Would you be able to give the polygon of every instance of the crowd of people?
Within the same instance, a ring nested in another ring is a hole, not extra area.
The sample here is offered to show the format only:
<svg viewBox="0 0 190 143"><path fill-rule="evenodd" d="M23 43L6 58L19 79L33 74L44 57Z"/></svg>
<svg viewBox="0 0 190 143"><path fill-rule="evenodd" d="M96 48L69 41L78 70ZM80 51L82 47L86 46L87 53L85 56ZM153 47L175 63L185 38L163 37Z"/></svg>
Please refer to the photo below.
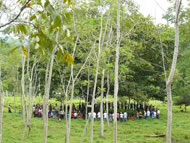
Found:
<svg viewBox="0 0 190 143"><path fill-rule="evenodd" d="M124 112L118 112L116 116L117 118L117 120L119 120L122 122L128 120L133 120L147 119L151 118L153 119L157 118L158 120L160 117L160 110L151 105L145 105L143 108L143 105L138 106L140 107L139 109L137 105L134 105L138 108L122 109L123 108L117 110L120 111L122 110ZM60 105L59 109L57 104L55 104L54 108L50 103L49 107L48 116L50 118L57 118L60 120L66 118L65 112L65 106ZM67 114L67 117L68 119L70 115L73 119L83 118L84 120L86 117L86 110L84 105L83 104L76 107L75 107L74 103L73 105L71 115ZM43 105L34 105L33 107L33 111L34 117L42 117L43 115ZM100 120L101 117L100 110L98 112L96 109L92 116L90 110L88 110L88 114L87 115L90 121L93 117L95 121L96 120ZM113 121L114 117L114 113L109 109L109 111L108 113L104 112L103 115L103 117L105 121L110 120L108 121ZM67 108L67 112L69 112L69 105ZM113 110L113 107L112 108ZM105 112L105 109L104 110Z"/></svg>
<svg viewBox="0 0 190 143"><path fill-rule="evenodd" d="M122 122L127 120L131 120L150 119L148 118L157 119L155 118L159 119L160 117L160 110L151 105L145 105L132 103L127 106L126 105L128 104L118 103L118 104L122 106L118 106L118 112L116 116L117 118L117 120L119 120ZM67 107L67 118L72 117L70 118L77 119L81 118L86 119L86 116L88 117L89 121L90 120L93 118L95 120L100 120L101 116L100 109L100 104L96 104L94 107L94 112L92 115L90 108L87 110L87 115L86 114L86 108L84 103L80 104L76 107L73 103L71 115L68 115L70 107L68 105ZM56 106L52 106L50 103L49 107L48 116L50 118L58 118L59 120L63 120L66 116L64 110L65 112L66 107L61 105L60 105L59 109L57 104L54 105ZM103 106L104 110L103 117L104 121L113 121L114 117L113 108L113 104L112 102L112 107L110 106L111 104L110 102L108 107L109 111L109 113L105 112L106 107L104 103ZM42 117L43 115L43 105L38 104L33 106L33 113L34 117ZM8 108L8 112L11 113L11 108L9 104ZM19 114L21 114L21 112L19 109ZM123 106L124 104L125 106L125 107Z"/></svg>
<svg viewBox="0 0 190 143"><path fill-rule="evenodd" d="M147 112L145 109L144 112L138 111L136 112L136 116L133 112L129 114L129 113L126 112L128 111L117 113L116 117L118 121L119 119L121 123L122 122L128 120L139 120L143 118L146 119L152 118L153 119L157 119L155 118L159 119L160 117L160 110L158 109L154 110L151 111L151 113L148 109ZM108 115L105 111L105 113L103 113L103 117L104 121L105 121L109 120L110 122L113 121L114 117L114 113L109 113ZM100 112L97 113L97 115L95 111L92 116L90 111L88 114L89 120L90 118L90 121L93 116L94 120L100 120L101 116Z"/></svg>

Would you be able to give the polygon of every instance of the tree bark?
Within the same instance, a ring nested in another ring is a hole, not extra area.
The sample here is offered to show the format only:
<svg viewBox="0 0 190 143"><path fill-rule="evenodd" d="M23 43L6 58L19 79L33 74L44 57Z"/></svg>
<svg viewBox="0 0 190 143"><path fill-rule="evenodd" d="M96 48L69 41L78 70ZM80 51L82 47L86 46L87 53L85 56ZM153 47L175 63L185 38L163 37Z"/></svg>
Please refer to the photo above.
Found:
<svg viewBox="0 0 190 143"><path fill-rule="evenodd" d="M44 143L47 143L47 139L48 125L48 107L49 95L51 82L53 67L55 54L57 50L57 45L56 45L52 52L51 57L50 65L48 69L48 72L46 73L47 81L45 88L44 100L43 109L43 115L44 131ZM58 38L59 33L57 32L56 37L56 41Z"/></svg>
<svg viewBox="0 0 190 143"><path fill-rule="evenodd" d="M23 117L23 122L25 126L25 119L26 121L25 117L26 115L25 108L25 85L24 87L25 84L24 79L25 81L24 77L24 73L25 61L25 56L23 56L22 59L22 77L21 81L22 93L22 102L23 108L22 106L23 111L22 109Z"/></svg>
<svg viewBox="0 0 190 143"><path fill-rule="evenodd" d="M177 59L178 55L179 39L179 23L178 25L179 19L179 14L182 0L176 0L176 7L175 24L175 45L173 58L172 65L169 76L167 81L166 86L168 101L168 114L167 131L167 143L171 143L171 136L172 120L172 98L171 87L173 80L174 75L176 67Z"/></svg>
<svg viewBox="0 0 190 143"><path fill-rule="evenodd" d="M117 143L117 102L118 90L119 86L118 81L118 71L119 61L119 57L120 41L120 0L118 0L117 3L117 45L116 50L115 65L115 73L114 88L114 143Z"/></svg>
<svg viewBox="0 0 190 143"><path fill-rule="evenodd" d="M86 121L88 118L87 119L88 115L87 117L88 114L88 102L89 98L88 100L89 95L90 81L90 75L89 68L90 64L89 62L88 69L88 80L87 89L87 93L86 106Z"/></svg>
<svg viewBox="0 0 190 143"><path fill-rule="evenodd" d="M103 106L104 92L103 90L104 86L104 69L103 67L102 74L101 87L101 103L99 104L101 104L100 108L101 122L101 127L100 136L103 137L104 135L104 126L103 113Z"/></svg>
<svg viewBox="0 0 190 143"><path fill-rule="evenodd" d="M1 65L0 67L0 143L2 142L2 129L3 115L3 108L2 110L3 106L2 97L2 92L3 94L2 88L1 75Z"/></svg>
<svg viewBox="0 0 190 143"><path fill-rule="evenodd" d="M107 115L109 118L108 113L109 114L108 101L109 92L110 88L109 77L109 73L107 73L107 87L106 100L106 109ZM109 128L109 119L108 117L107 120L107 125ZM109 71L108 70L108 72L109 72Z"/></svg>
<svg viewBox="0 0 190 143"><path fill-rule="evenodd" d="M101 15L101 26L99 40L99 45L98 54L96 66L96 72L94 85L92 99L91 112L91 116L93 115L94 111L94 106L95 98L96 90L97 82L99 67L99 63L101 56L101 46L102 32L103 15L103 12ZM91 121L91 128L90 139L90 143L93 143L93 128L94 118L92 118Z"/></svg>

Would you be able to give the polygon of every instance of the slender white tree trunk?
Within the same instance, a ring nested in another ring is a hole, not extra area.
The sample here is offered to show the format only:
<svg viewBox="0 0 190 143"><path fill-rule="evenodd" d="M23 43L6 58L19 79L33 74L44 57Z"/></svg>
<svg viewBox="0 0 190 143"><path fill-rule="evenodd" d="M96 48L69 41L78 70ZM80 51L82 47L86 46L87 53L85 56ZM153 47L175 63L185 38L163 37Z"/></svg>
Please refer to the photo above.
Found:
<svg viewBox="0 0 190 143"><path fill-rule="evenodd" d="M178 55L179 39L179 16L181 4L182 0L176 0L176 7L175 24L175 45L173 58L171 70L166 84L166 87L168 99L168 115L167 132L167 143L171 143L171 136L172 120L172 98L171 87L173 80L174 75L176 67L177 59Z"/></svg>
<svg viewBox="0 0 190 143"><path fill-rule="evenodd" d="M94 116L93 115L94 111L94 106L95 98L96 90L97 82L99 67L99 63L101 56L101 46L102 32L103 15L103 12L101 15L101 26L99 40L99 45L98 54L96 66L96 72L94 86L92 98L91 116ZM90 143L93 143L93 130L94 118L92 117L91 124L91 130L90 139Z"/></svg>
<svg viewBox="0 0 190 143"><path fill-rule="evenodd" d="M118 79L118 73L119 61L119 57L120 41L120 0L118 0L117 3L117 45L116 50L115 65L115 74L114 89L114 143L117 143L117 102L118 90L119 86Z"/></svg>
<svg viewBox="0 0 190 143"><path fill-rule="evenodd" d="M26 120L27 121L26 119L27 109L25 95L25 81L23 80L25 80L24 76L25 70L25 54L22 58L22 77L21 81L22 93L22 98L23 104L22 102L23 106L23 115L24 129L23 134L21 139L21 143L23 143L26 130L27 126Z"/></svg>
<svg viewBox="0 0 190 143"><path fill-rule="evenodd" d="M89 95L90 81L90 74L89 69L90 63L88 66L88 81L87 88L87 92L86 105L86 120L88 119L87 116L88 118L87 114L88 115L87 111L88 113L88 99Z"/></svg>
<svg viewBox="0 0 190 143"><path fill-rule="evenodd" d="M48 74L48 78L47 83L45 89L44 99L43 110L43 115L44 131L44 143L47 143L47 139L48 125L48 105L49 97L50 87L52 75L54 60L55 54L57 50L57 45L53 50L52 52L50 65L49 67Z"/></svg>
<svg viewBox="0 0 190 143"><path fill-rule="evenodd" d="M106 109L107 115L109 114L108 101L109 92L110 88L109 77L109 73L107 73L107 87L106 100ZM107 125L109 128L109 118L107 118ZM109 71L108 70L108 72L109 72ZM109 117L110 116L108 116L108 117Z"/></svg>
<svg viewBox="0 0 190 143"><path fill-rule="evenodd" d="M40 103L40 99L41 95L40 90L40 77L39 79L39 85L38 86L39 90L38 88L39 94L38 92L39 98L39 105Z"/></svg>
<svg viewBox="0 0 190 143"><path fill-rule="evenodd" d="M22 77L21 81L22 95L22 100L23 104L22 102L23 107L22 105L23 112L22 110L23 116L23 121L25 126L25 122L26 118L25 120L26 114L25 109L26 111L25 106L25 85L24 87L25 84L24 79L25 81L24 77L24 73L25 61L25 56L23 56L22 59Z"/></svg>
<svg viewBox="0 0 190 143"><path fill-rule="evenodd" d="M47 139L48 125L48 107L49 95L51 82L53 67L54 62L55 54L57 50L57 45L56 45L52 52L51 57L50 63L49 67L47 63L46 78L45 92L44 96L43 111L43 117L44 133L44 143L47 143ZM56 41L58 41L59 32L57 32L56 35Z"/></svg>
<svg viewBox="0 0 190 143"><path fill-rule="evenodd" d="M13 93L14 95L14 111L16 114L16 100L15 93Z"/></svg>
<svg viewBox="0 0 190 143"><path fill-rule="evenodd" d="M67 132L66 139L66 143L69 143L70 130L71 120L72 104L72 102L74 94L74 90L75 82L73 78L73 63L71 66L71 76L72 82L71 93L70 104L69 113L70 117L69 115L69 120Z"/></svg>
<svg viewBox="0 0 190 143"><path fill-rule="evenodd" d="M102 73L101 86L101 99L100 108L101 122L101 127L100 136L103 137L104 135L104 126L103 113L103 106L104 92L103 90L104 86L104 69L103 67Z"/></svg>
<svg viewBox="0 0 190 143"><path fill-rule="evenodd" d="M3 106L2 97L3 93L2 88L1 75L1 65L0 68L0 143L2 142L2 129L3 115Z"/></svg>

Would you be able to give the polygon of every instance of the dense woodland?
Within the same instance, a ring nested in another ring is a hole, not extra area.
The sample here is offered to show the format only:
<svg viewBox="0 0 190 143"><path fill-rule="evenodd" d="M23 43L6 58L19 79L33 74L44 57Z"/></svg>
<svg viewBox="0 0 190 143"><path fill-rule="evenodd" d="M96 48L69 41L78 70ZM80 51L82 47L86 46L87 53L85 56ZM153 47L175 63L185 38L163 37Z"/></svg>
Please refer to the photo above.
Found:
<svg viewBox="0 0 190 143"><path fill-rule="evenodd" d="M190 7L185 8L181 4L181 0L171 1L173 7L169 8L163 17L168 23L155 25L152 16L145 17L139 10L139 6L132 0L116 0L94 1L90 0L86 1L64 0L18 0L15 7L16 11L14 14L10 12L9 3L5 1L0 2L0 39L0 68L1 96L7 92L15 96L20 96L22 102L21 106L24 118L25 128L30 127L32 100L33 96L39 97L39 99L44 100L44 112L48 111L48 102L49 98L55 98L64 104L69 100L72 106L72 99L77 98L84 99L87 105L94 105L97 98L101 97L101 104L104 97L106 100L111 96L117 94L115 90L117 58L119 54L118 65L118 96L126 98L128 102L133 101L140 103L146 103L150 100L154 99L162 101L165 103L168 101L166 89L167 87L166 81L169 76L172 65L175 47L176 23L179 23L179 46L178 59L173 82L171 83L173 102L174 104L190 106L190 90L189 86L190 80L190 67L189 63L190 45L190 25ZM44 142L47 142L47 129L48 119L44 116ZM68 128L66 134L66 142L69 142L71 119L68 119ZM5 13L9 23L3 21ZM176 19L177 12L180 15ZM116 47L120 47L118 52ZM93 127L91 132L93 135Z"/></svg>

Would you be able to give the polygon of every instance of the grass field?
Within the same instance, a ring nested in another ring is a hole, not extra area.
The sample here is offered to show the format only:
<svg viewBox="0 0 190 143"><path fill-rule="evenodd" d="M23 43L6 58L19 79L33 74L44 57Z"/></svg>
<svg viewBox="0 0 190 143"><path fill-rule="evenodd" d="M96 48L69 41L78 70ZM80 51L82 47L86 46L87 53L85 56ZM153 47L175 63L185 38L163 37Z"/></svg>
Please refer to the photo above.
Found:
<svg viewBox="0 0 190 143"><path fill-rule="evenodd" d="M151 105L152 104L160 108L161 112L161 119L157 119L139 120L129 121L122 123L118 122L118 143L161 143L166 142L166 138L145 137L148 135L159 134L165 134L166 130L167 120L167 104L164 104L158 101L151 101ZM13 111L14 103L14 97L5 97L5 103L3 119L3 130L2 143L19 143L21 139L22 134L24 127L22 117L23 116L16 113L7 113L7 107L10 103ZM190 108L187 109L188 113L180 112L178 111L180 110L179 106L173 106L173 118L172 135L172 139L173 143L190 143ZM61 121L54 119L49 119L48 139L48 143L61 143L65 142L65 120ZM31 122L32 126L31 135L29 136L26 135L24 141L26 143L43 143L43 122L42 118L32 118ZM100 122L95 120L94 129L94 143L109 143L113 142L113 123L111 123L109 128L105 122L104 127L104 137L100 138ZM79 143L81 138L81 137L86 121L81 119L72 120L70 142L73 143ZM90 136L90 126L88 126L88 133L85 135L84 142L88 143ZM20 101L18 97L16 98L17 106L17 112L18 110ZM50 102L52 104L56 102L55 99L51 99ZM79 102L79 100L74 100L75 103ZM38 99L35 99L34 102L37 103Z"/></svg>

